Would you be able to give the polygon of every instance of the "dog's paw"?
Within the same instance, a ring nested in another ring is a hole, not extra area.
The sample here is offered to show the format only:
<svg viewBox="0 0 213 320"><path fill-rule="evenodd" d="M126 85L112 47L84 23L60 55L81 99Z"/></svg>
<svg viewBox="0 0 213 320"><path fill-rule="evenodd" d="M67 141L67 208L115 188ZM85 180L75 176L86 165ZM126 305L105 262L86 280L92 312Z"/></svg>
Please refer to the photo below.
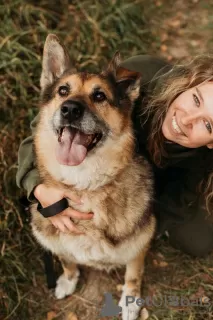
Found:
<svg viewBox="0 0 213 320"><path fill-rule="evenodd" d="M134 302L130 303L129 302L127 306L126 300L126 296L128 296L128 294L124 291L123 291L119 304L120 307L122 307L122 320L136 320L138 318L141 308L141 306L138 306L136 303L137 297Z"/></svg>
<svg viewBox="0 0 213 320"><path fill-rule="evenodd" d="M75 274L71 279L67 279L64 274L63 274L58 278L56 287L55 291L55 295L57 299L61 299L68 295L72 294L75 291L79 276L80 272L77 270Z"/></svg>

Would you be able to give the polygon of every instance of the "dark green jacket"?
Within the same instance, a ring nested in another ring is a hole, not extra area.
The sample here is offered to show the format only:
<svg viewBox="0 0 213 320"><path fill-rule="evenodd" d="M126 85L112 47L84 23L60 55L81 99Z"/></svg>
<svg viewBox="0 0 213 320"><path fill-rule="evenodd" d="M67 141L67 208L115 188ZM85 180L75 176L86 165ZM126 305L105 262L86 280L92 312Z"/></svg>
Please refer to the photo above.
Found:
<svg viewBox="0 0 213 320"><path fill-rule="evenodd" d="M174 193L178 193L178 197L184 193L185 193L186 188L190 189L190 201L195 197L195 183L198 183L203 174L205 167L206 160L210 152L206 147L194 149L185 148L174 143L166 145L169 156L167 169L160 169L153 165L156 179L156 187L160 194L170 194L171 199L171 189ZM37 121L37 116L31 124L32 135L27 138L21 143L18 154L18 169L16 177L17 184L20 188L24 188L27 192L27 196L30 201L34 199L33 195L33 191L40 181L37 169L36 169L34 161L33 142L33 135ZM153 83L157 83L159 76L170 70L171 66L164 61L153 57L142 55L144 56L136 56L128 59L122 63L123 66L129 69L141 72L142 74L142 90L145 95L147 90L150 89L150 82L154 76L155 80ZM147 152L146 145L148 132L141 127L139 120L139 116L136 109L133 117L139 149L142 154ZM178 208L186 205L185 200L184 203L177 205ZM187 204L189 199L187 198ZM167 201L169 201L167 196Z"/></svg>

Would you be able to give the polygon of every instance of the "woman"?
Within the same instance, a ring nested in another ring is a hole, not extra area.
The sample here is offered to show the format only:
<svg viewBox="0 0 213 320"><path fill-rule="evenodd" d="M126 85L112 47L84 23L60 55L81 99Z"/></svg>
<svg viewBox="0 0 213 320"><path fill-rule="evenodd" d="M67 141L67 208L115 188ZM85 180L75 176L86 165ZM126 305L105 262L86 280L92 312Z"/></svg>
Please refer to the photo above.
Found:
<svg viewBox="0 0 213 320"><path fill-rule="evenodd" d="M204 256L213 250L213 224L211 218L213 195L212 185L213 169L213 118L213 57L203 56L182 67L178 65L173 67L161 60L150 56L136 56L125 61L122 66L128 69L142 72L142 92L143 104L137 102L133 114L133 120L137 142L137 151L146 155L152 164L155 175L156 190L155 203L155 211L158 222L158 233L168 232L171 244L194 256ZM17 175L17 185L27 190L29 201L38 200L44 208L65 197L70 198L70 194L63 194L57 189L48 188L40 182L38 172L34 165L34 157L32 144L33 134L37 122L35 118L31 125L32 135L23 141L19 150L19 165ZM59 229L64 232L70 231L80 233L69 218L92 219L93 213L80 213L68 208L62 212L50 218L51 222ZM81 199L71 199L77 201Z"/></svg>

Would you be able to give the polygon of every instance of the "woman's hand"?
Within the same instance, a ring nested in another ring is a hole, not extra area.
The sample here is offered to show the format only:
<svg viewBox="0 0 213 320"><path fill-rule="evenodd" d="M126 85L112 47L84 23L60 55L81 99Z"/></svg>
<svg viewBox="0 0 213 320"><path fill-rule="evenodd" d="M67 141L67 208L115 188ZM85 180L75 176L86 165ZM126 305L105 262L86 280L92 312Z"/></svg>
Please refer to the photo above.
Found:
<svg viewBox="0 0 213 320"><path fill-rule="evenodd" d="M77 234L81 234L84 233L80 231L74 224L71 220L73 218L81 220L85 220L90 219L93 217L93 213L82 213L75 210L70 207L56 215L48 218L55 227L62 232L72 232ZM70 192L71 193L67 192L67 190L65 194L63 191L53 187L48 187L44 184L40 184L35 188L34 193L35 196L44 208L51 205L65 197L70 199L74 202L78 204L82 204L81 203L80 199L75 196Z"/></svg>

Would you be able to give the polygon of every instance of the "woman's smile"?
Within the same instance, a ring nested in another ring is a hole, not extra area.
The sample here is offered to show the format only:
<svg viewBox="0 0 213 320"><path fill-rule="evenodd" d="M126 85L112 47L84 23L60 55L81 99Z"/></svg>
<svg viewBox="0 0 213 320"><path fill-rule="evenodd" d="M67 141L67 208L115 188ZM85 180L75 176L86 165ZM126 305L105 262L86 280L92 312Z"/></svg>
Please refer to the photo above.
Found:
<svg viewBox="0 0 213 320"><path fill-rule="evenodd" d="M172 118L172 128L175 134L182 135L186 136L184 132L182 130L178 124L176 117L176 113L175 113Z"/></svg>

